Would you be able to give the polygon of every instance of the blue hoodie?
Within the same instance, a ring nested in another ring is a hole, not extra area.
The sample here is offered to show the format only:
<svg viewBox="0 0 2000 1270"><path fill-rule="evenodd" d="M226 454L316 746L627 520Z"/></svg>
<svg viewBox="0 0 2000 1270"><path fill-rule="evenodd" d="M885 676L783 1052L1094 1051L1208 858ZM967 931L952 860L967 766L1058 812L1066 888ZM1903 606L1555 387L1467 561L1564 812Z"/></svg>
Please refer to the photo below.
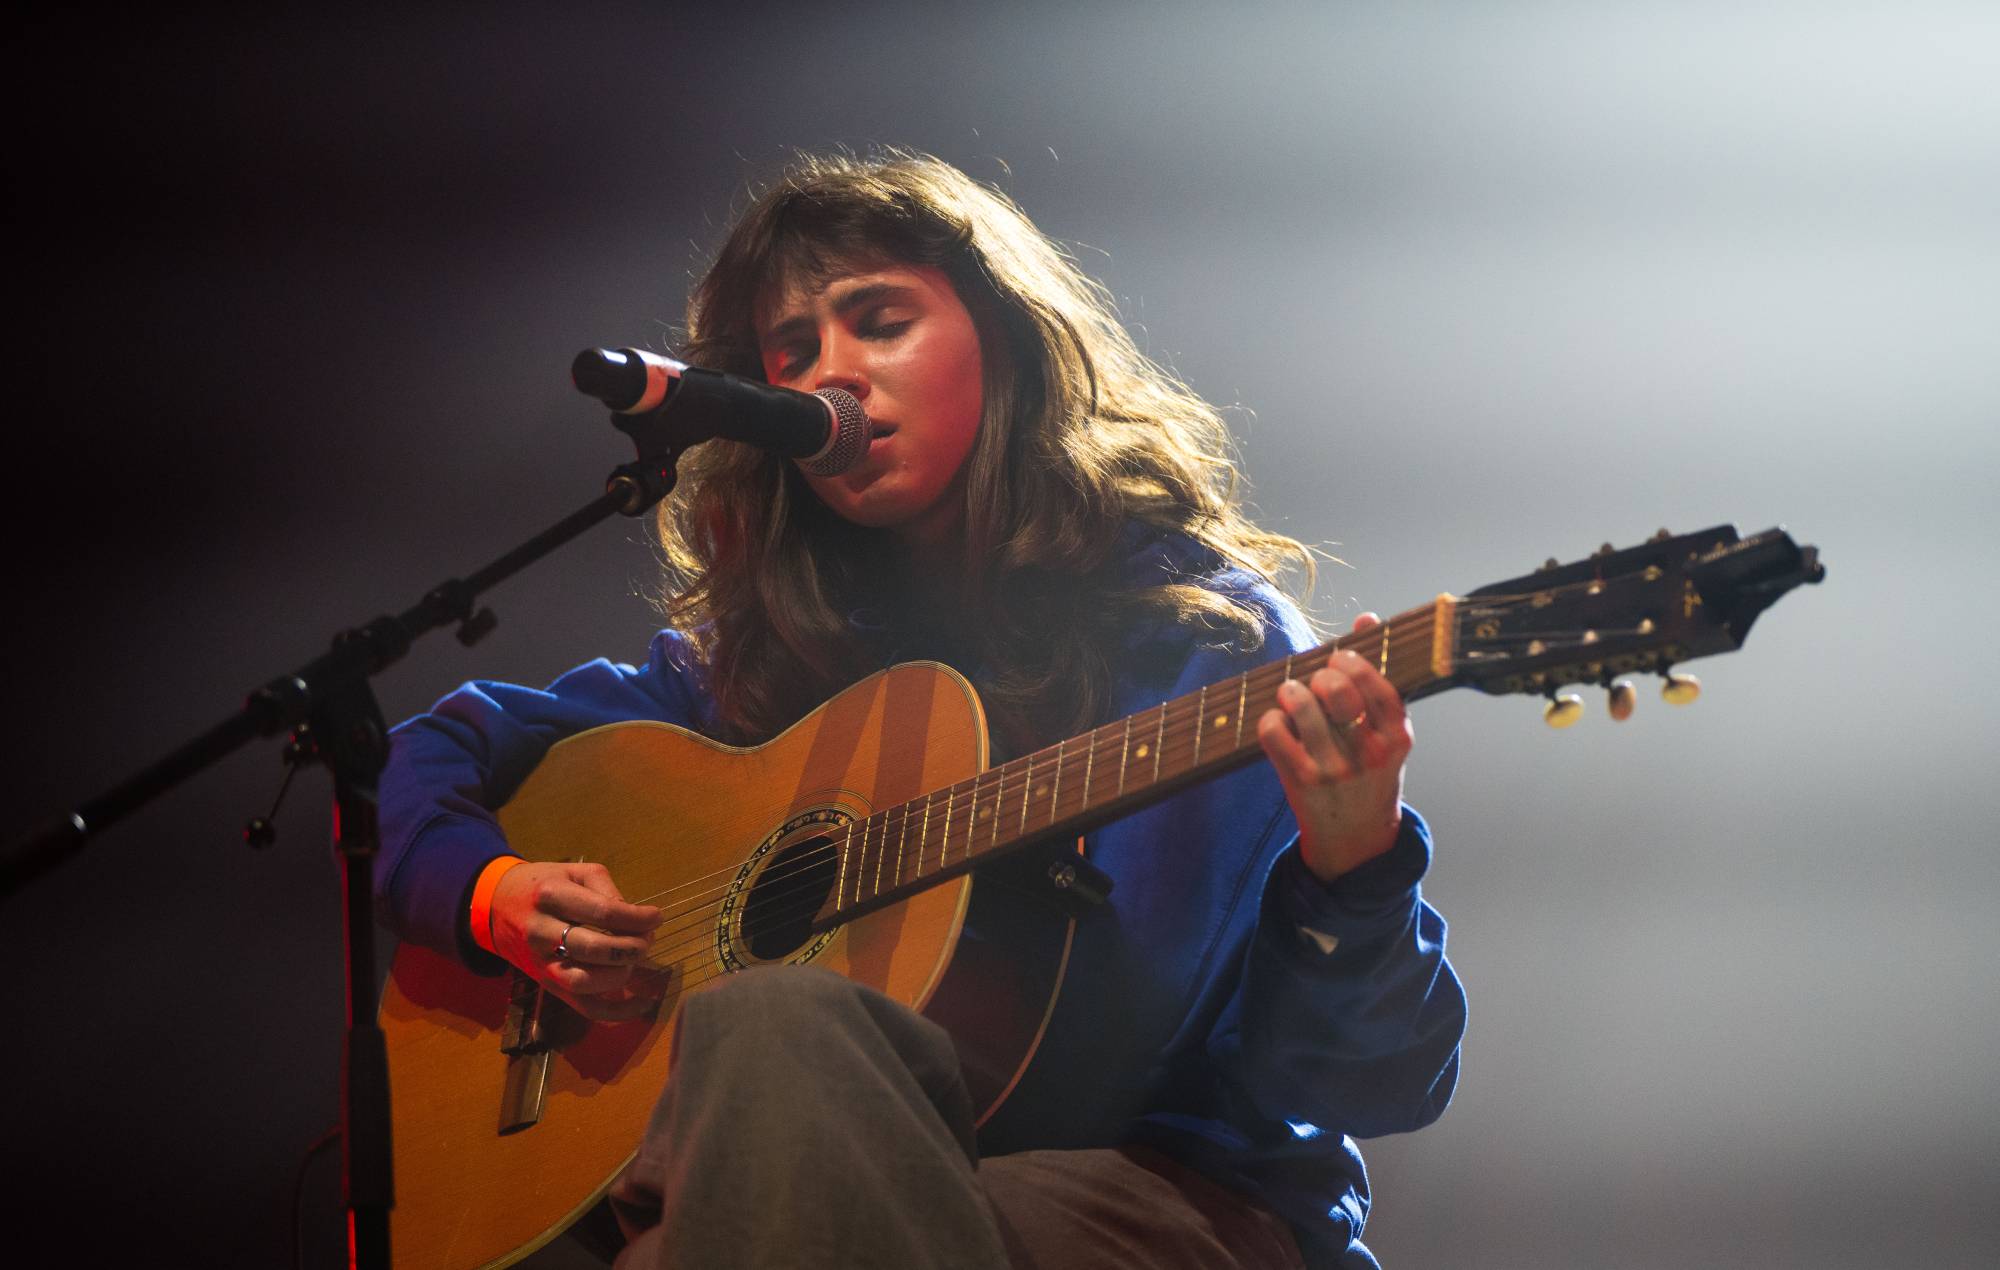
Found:
<svg viewBox="0 0 2000 1270"><path fill-rule="evenodd" d="M980 1138L984 1152L1146 1143L1258 1198L1291 1221L1312 1264L1350 1268L1376 1265L1360 1238L1369 1200L1365 1170L1353 1139L1421 1128L1442 1113L1455 1084L1466 1002L1444 952L1445 923L1418 890L1432 853L1428 827L1408 807L1394 848L1329 885L1309 873L1297 848L1297 827L1272 766L1259 761L1095 830L1085 838L1086 856L1114 882L1109 900L1081 916L1064 986L1031 1067ZM670 629L656 636L642 668L595 659L540 690L485 681L468 684L394 730L391 763L381 782L381 836L375 884L382 919L403 938L458 954L471 968L494 973L502 964L470 942L466 913L472 883L487 862L510 851L492 815L558 739L604 724L647 718L713 733L716 715L684 636ZM1209 642L1191 627L1156 624L1132 632L1114 665L1109 718L1123 717L1317 643L1300 612L1267 583L1179 537L1137 529L1126 535L1123 576L1132 587L1189 582L1236 598L1264 617L1265 645L1251 652ZM887 664L936 651L898 642L893 630L881 642Z"/></svg>

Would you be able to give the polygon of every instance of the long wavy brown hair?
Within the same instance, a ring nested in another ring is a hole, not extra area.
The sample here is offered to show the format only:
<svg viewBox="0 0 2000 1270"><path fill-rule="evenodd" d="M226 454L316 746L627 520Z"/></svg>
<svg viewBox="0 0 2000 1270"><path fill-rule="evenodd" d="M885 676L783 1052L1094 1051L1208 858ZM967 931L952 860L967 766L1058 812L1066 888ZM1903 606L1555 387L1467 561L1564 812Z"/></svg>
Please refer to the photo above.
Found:
<svg viewBox="0 0 2000 1270"><path fill-rule="evenodd" d="M1139 622L1189 623L1211 638L1253 648L1262 638L1259 613L1193 581L1161 577L1135 587L1118 566L1128 524L1183 533L1219 556L1278 584L1299 575L1309 589L1314 558L1297 540L1260 530L1245 517L1230 435L1219 413L1138 350L1105 291L1001 193L932 157L898 150L870 157L802 157L747 206L690 298L682 356L691 363L762 379L755 315L781 291L891 262L940 268L972 316L982 347L985 404L964 487L961 585L957 595L901 595L885 577L883 532L847 524L822 504L789 460L720 440L687 452L676 491L657 514L667 573L662 604L669 622L687 632L717 701L719 732L736 742L765 740L846 684L879 667L886 650L851 614L867 608L896 628L923 630L961 655L997 728L1018 749L1093 726L1107 709L1112 658Z"/></svg>

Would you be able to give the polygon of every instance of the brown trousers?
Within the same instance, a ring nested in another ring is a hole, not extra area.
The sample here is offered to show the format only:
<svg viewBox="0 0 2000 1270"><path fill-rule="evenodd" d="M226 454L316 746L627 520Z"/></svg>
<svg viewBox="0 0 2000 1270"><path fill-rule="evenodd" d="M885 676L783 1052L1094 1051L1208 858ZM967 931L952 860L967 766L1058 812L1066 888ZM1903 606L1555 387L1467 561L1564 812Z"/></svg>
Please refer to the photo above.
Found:
<svg viewBox="0 0 2000 1270"><path fill-rule="evenodd" d="M708 1270L867 1267L871 1270L1109 1270L1116 1268L1302 1270L1300 1251L1287 1224L1252 1200L1146 1148L1031 1152L979 1160L974 1143L973 1112L950 1040L939 1027L871 990L819 969L787 967L748 971L685 1003L674 1075L660 1098L634 1161L614 1185L610 1199L629 1240L617 1270Z"/></svg>

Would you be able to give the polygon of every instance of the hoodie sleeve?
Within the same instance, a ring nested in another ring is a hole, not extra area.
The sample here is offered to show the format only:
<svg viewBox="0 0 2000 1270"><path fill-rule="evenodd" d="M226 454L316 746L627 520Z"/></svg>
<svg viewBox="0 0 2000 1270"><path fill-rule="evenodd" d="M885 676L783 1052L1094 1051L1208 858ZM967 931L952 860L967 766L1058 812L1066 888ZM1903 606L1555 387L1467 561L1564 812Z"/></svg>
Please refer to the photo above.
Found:
<svg viewBox="0 0 2000 1270"><path fill-rule="evenodd" d="M1260 904L1233 992L1210 1034L1208 1049L1236 1098L1247 1099L1257 1118L1300 1136L1328 1132L1364 1137L1417 1129L1441 1115L1455 1085L1467 1007L1461 986L1445 955L1446 922L1422 897L1420 884L1433 855L1430 830L1419 814L1405 806L1401 833L1389 852L1326 884L1311 873L1300 855L1296 823L1273 776L1275 822ZM1263 659L1318 644L1299 612L1264 584L1238 577L1230 590L1268 615Z"/></svg>
<svg viewBox="0 0 2000 1270"><path fill-rule="evenodd" d="M1432 854L1429 829L1415 811L1405 808L1403 831L1391 851L1327 885L1306 869L1293 839L1272 867L1236 994L1212 1035L1211 1050L1236 1090L1268 1121L1283 1121L1296 1136L1331 1130L1363 1138L1421 1128L1441 1114L1454 1089L1466 1014L1464 993L1445 955L1445 922L1420 895L1419 882Z"/></svg>
<svg viewBox="0 0 2000 1270"><path fill-rule="evenodd" d="M653 639L646 665L638 667L597 659L567 672L542 690L486 681L468 683L391 732L391 755L380 782L381 849L375 864L374 884L379 919L400 937L459 956L475 969L498 969L498 961L471 943L464 919L472 885L488 861L511 852L494 814L554 743L570 735L606 724L647 718L699 729L710 723L710 705L697 683L685 637L665 630Z"/></svg>

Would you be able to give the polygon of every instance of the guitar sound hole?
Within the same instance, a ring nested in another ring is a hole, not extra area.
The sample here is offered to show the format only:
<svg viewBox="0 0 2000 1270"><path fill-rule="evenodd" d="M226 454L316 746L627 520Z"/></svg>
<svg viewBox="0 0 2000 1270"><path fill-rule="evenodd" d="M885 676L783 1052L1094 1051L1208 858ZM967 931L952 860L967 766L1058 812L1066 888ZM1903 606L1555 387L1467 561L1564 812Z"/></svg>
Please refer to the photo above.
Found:
<svg viewBox="0 0 2000 1270"><path fill-rule="evenodd" d="M836 880L838 854L829 837L813 837L783 848L763 871L746 898L742 924L744 941L753 957L765 961L778 961L808 942L812 919L829 895Z"/></svg>

